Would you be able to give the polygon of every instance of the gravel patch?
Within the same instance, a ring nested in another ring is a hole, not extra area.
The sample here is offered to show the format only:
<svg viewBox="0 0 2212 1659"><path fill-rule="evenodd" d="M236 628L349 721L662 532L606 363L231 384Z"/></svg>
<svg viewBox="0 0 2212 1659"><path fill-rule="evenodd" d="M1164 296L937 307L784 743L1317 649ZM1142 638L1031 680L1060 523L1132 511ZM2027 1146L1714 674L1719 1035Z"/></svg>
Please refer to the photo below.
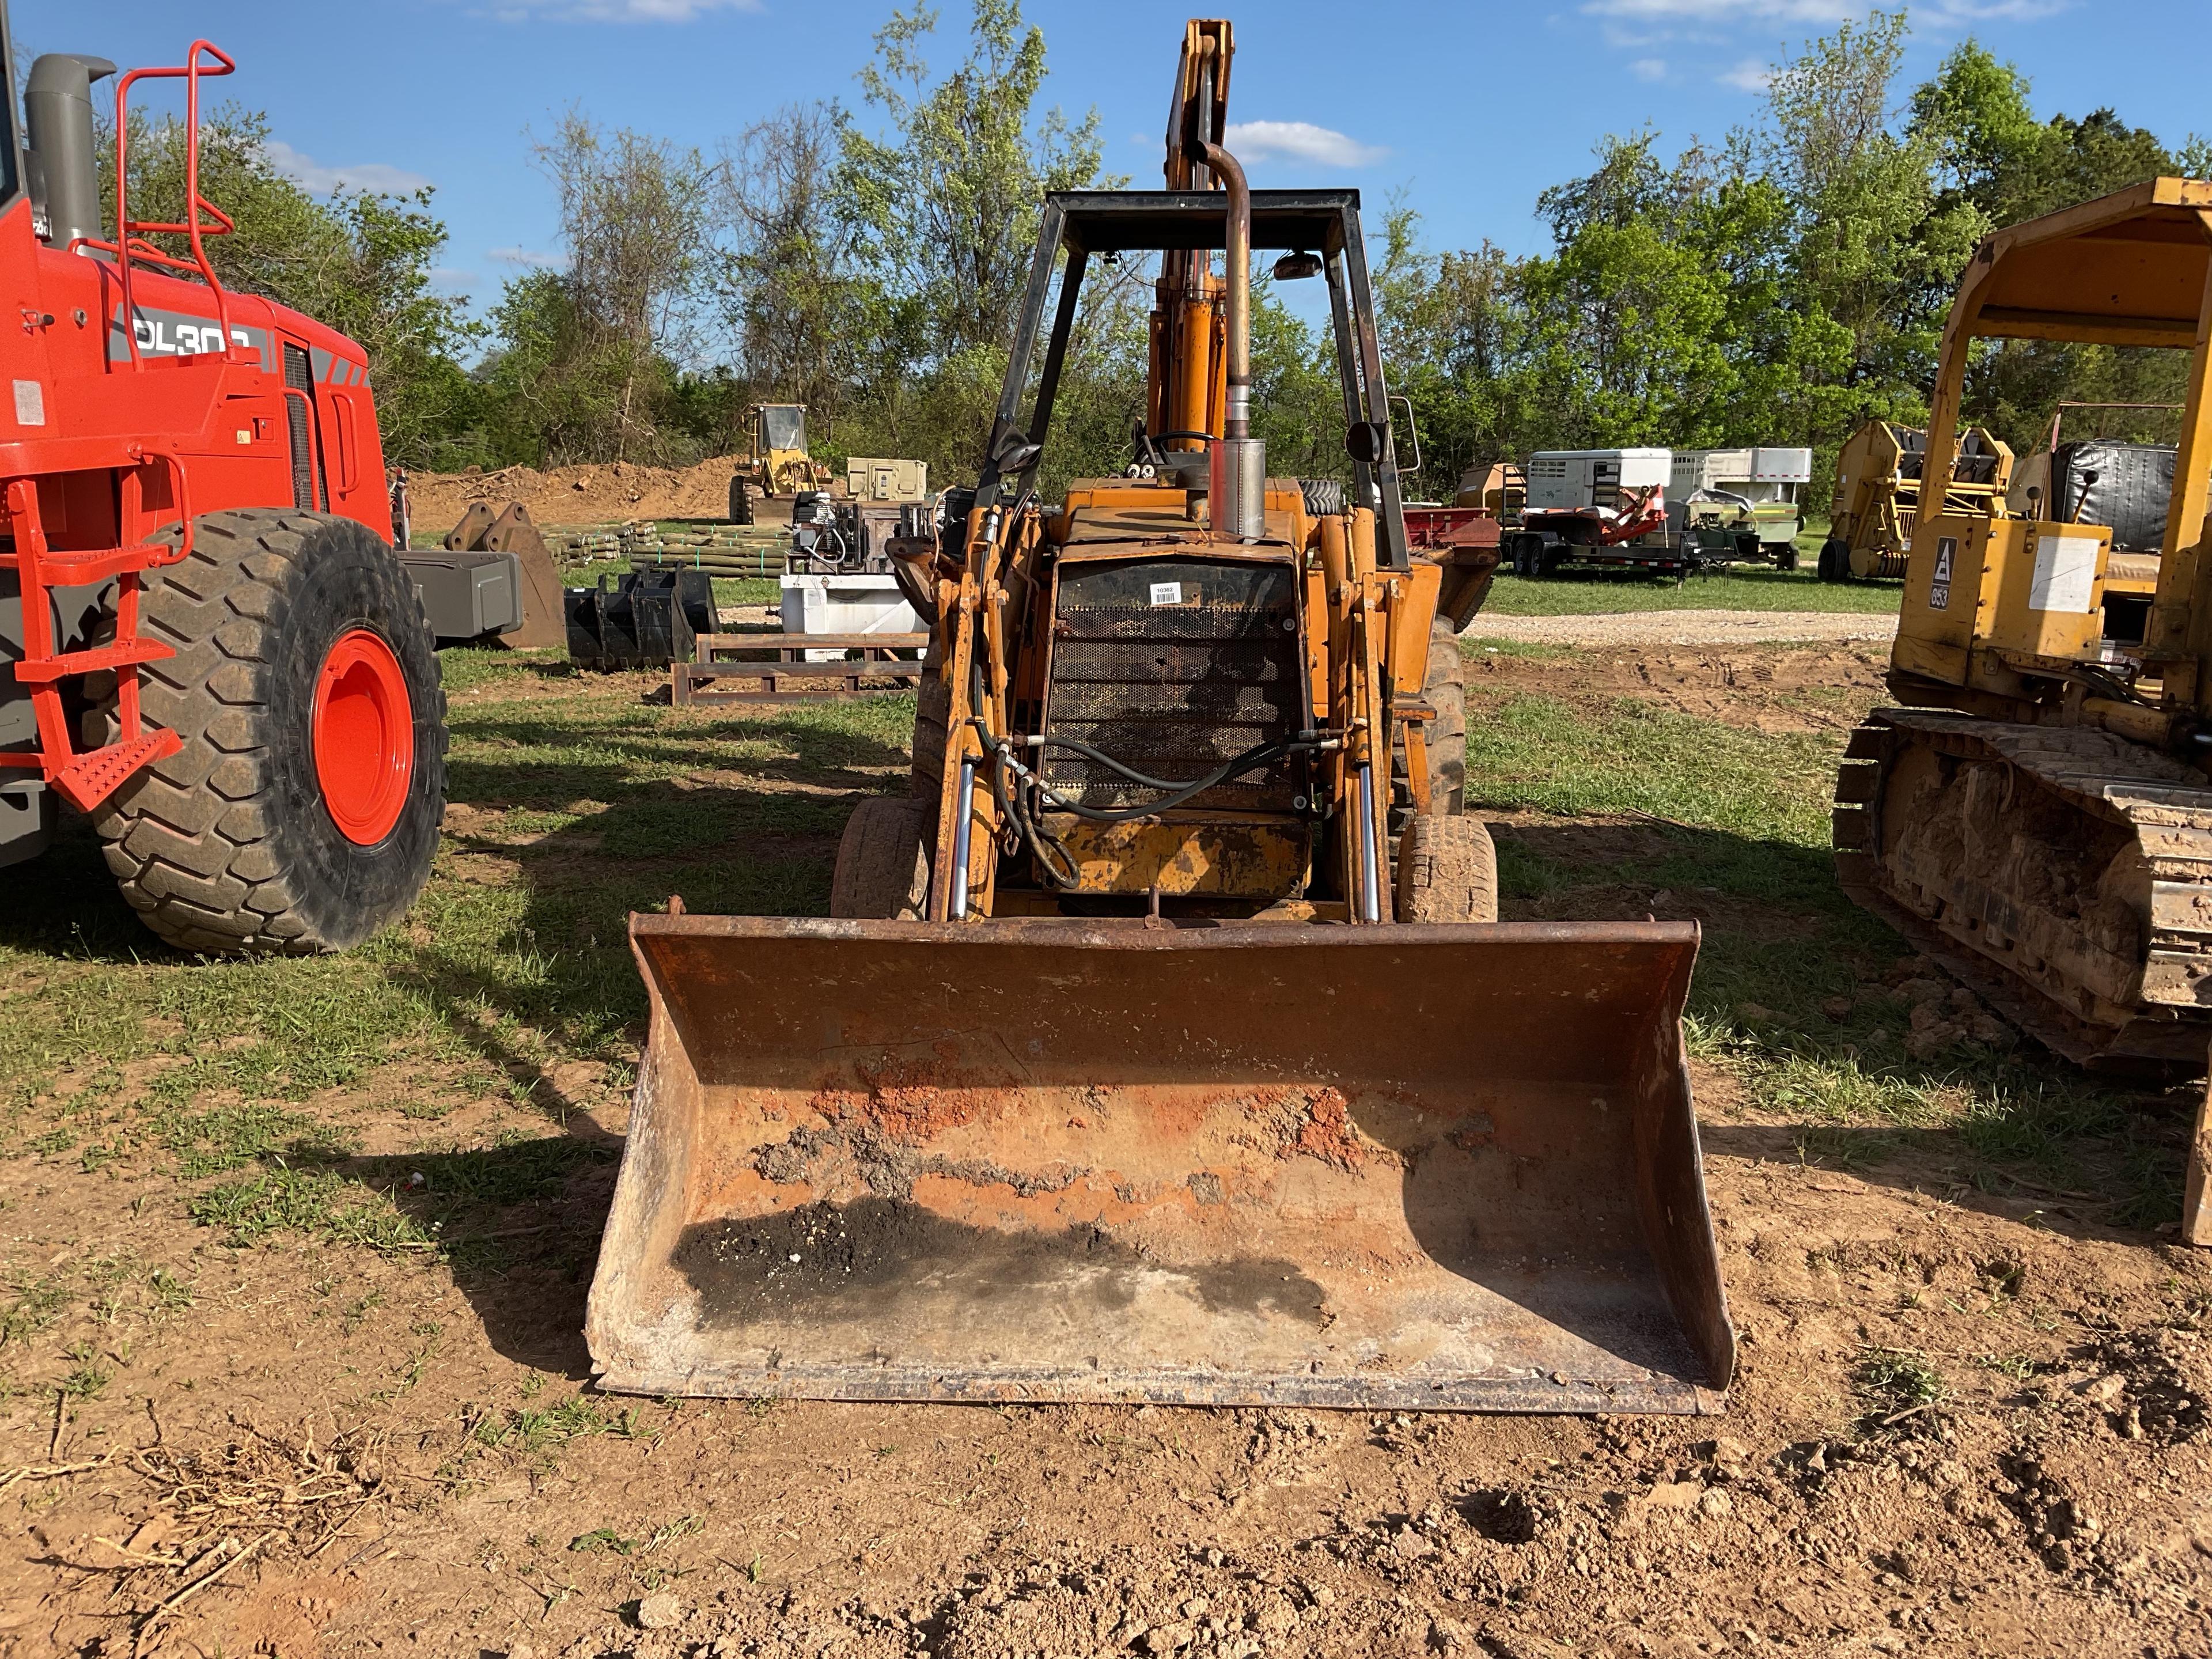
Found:
<svg viewBox="0 0 2212 1659"><path fill-rule="evenodd" d="M1528 617L1482 614L1471 622L1466 637L1522 643L1569 645L1656 644L1669 645L1711 645L1783 642L1887 641L1895 636L1898 618L1893 615L1798 611L1767 611L1684 610L1556 617Z"/></svg>

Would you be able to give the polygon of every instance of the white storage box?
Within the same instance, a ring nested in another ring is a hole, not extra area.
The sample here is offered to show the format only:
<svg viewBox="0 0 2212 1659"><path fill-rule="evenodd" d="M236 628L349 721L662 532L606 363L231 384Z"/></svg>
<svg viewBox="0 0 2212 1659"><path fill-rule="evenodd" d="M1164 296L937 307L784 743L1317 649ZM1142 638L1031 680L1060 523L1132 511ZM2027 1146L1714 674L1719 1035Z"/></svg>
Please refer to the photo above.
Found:
<svg viewBox="0 0 2212 1659"><path fill-rule="evenodd" d="M922 631L922 623L902 592L894 576L885 572L842 575L787 574L781 578L781 620L784 632L826 635L899 634ZM848 653L842 649L807 652L809 661L840 660Z"/></svg>

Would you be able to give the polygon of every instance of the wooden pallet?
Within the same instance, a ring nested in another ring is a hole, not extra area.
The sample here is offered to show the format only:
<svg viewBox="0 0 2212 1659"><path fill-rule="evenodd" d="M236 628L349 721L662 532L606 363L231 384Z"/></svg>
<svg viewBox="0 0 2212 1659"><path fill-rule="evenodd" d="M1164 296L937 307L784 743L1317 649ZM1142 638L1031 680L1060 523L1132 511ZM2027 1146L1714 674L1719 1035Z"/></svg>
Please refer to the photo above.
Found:
<svg viewBox="0 0 2212 1659"><path fill-rule="evenodd" d="M763 632L697 635L696 660L672 665L672 702L678 706L769 702L799 696L848 696L862 695L862 678L918 684L925 665L920 659L892 657L892 651L926 651L932 637L927 633L818 635ZM860 651L861 656L827 662L805 660L809 650ZM755 690L716 690L716 681L752 681ZM750 659L736 659L724 653L755 653Z"/></svg>

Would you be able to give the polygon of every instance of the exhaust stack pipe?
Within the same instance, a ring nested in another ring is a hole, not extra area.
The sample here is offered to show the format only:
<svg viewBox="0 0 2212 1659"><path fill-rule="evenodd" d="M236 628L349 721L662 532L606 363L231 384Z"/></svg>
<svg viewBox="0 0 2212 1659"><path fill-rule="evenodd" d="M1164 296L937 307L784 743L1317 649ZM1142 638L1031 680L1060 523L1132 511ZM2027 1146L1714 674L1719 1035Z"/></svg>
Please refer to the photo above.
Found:
<svg viewBox="0 0 2212 1659"><path fill-rule="evenodd" d="M1224 147L1201 139L1198 155L1223 183L1229 200L1225 246L1227 364L1224 436L1212 446L1209 510L1215 532L1248 544L1265 538L1265 442L1249 434L1251 197L1243 165Z"/></svg>
<svg viewBox="0 0 2212 1659"><path fill-rule="evenodd" d="M100 236L102 225L90 83L117 73L115 64L83 54L48 53L36 58L28 77L24 100L28 150L27 173L35 210L42 222L39 234L52 246L64 248L76 240Z"/></svg>

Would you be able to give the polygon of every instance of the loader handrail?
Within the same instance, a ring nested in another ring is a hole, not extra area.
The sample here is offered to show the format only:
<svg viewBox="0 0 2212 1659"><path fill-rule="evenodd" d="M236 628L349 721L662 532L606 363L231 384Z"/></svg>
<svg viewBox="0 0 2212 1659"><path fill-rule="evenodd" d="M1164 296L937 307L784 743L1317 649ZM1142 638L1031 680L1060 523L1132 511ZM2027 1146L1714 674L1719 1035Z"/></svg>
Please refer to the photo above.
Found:
<svg viewBox="0 0 2212 1659"><path fill-rule="evenodd" d="M138 258L196 271L214 294L222 343L220 356L228 361L234 351L228 297L206 252L203 234L228 234L235 231L234 221L201 194L199 185L200 81L203 76L221 76L235 73L235 61L209 40L194 40L183 65L136 69L118 77L116 90L115 158L116 240L112 245L89 243L116 253L125 337L133 369L143 367L137 337L137 313L132 297L132 266ZM134 222L130 218L128 202L128 98L131 87L140 79L183 78L186 83L186 166L185 218L180 222ZM155 251L139 239L154 234L185 235L192 254L189 262ZM212 58L215 68L203 66L202 53ZM202 210L211 216L211 222L202 221Z"/></svg>

